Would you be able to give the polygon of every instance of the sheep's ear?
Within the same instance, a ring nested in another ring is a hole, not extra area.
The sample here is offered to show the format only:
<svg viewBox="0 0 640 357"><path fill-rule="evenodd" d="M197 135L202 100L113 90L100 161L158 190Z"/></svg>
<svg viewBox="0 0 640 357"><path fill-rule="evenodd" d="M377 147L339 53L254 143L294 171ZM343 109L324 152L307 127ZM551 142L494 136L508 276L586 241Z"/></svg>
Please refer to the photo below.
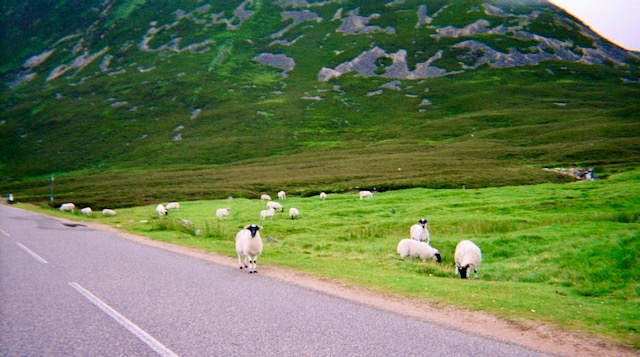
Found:
<svg viewBox="0 0 640 357"><path fill-rule="evenodd" d="M247 225L243 228L246 229L247 229L252 225L248 224L250 225Z"/></svg>
<svg viewBox="0 0 640 357"><path fill-rule="evenodd" d="M259 230L263 228L263 226L258 226L260 225L257 226L258 230Z"/></svg>

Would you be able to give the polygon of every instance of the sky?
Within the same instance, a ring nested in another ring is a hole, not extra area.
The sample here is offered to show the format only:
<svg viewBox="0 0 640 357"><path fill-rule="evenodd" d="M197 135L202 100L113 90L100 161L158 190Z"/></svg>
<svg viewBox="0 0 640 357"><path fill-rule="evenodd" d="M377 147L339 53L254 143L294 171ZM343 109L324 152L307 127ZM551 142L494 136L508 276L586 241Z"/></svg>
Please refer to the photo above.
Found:
<svg viewBox="0 0 640 357"><path fill-rule="evenodd" d="M583 22L593 30L602 36L624 48L629 50L640 51L640 0L549 0Z"/></svg>

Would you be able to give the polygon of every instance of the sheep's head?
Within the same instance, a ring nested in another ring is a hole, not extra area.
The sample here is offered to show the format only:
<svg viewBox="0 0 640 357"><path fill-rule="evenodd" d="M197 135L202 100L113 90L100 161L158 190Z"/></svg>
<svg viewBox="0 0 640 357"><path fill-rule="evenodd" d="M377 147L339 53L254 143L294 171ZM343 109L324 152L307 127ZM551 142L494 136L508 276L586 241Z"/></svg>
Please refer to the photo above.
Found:
<svg viewBox="0 0 640 357"><path fill-rule="evenodd" d="M256 224L246 225L245 229L248 229L251 233L251 237L255 237L255 236L258 231L258 230L262 229L262 226L254 225Z"/></svg>
<svg viewBox="0 0 640 357"><path fill-rule="evenodd" d="M467 265L463 267L457 267L459 273L461 278L464 279L468 278L467 276L467 272L469 265Z"/></svg>
<svg viewBox="0 0 640 357"><path fill-rule="evenodd" d="M436 262L439 263L441 262L441 256L440 252L436 250L436 251L434 255Z"/></svg>
<svg viewBox="0 0 640 357"><path fill-rule="evenodd" d="M418 223L423 227L425 227L428 222L429 221L425 218L423 218L419 220Z"/></svg>

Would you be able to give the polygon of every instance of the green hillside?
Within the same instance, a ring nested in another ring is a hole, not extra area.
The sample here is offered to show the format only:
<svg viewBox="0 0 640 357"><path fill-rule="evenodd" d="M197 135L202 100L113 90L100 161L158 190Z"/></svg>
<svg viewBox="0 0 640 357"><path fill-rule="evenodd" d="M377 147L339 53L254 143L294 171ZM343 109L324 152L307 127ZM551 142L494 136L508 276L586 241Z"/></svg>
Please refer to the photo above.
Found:
<svg viewBox="0 0 640 357"><path fill-rule="evenodd" d="M131 205L161 199L223 198L231 194L252 197L263 191L283 188L303 195L323 190L341 191L370 186L380 190L420 186L437 188L480 187L572 180L541 169L553 166L595 167L600 174L639 164L640 158L640 57L612 45L557 8L542 1L278 1L41 1L4 1L2 5L2 117L0 121L0 189L16 191L23 200L41 200L49 194L49 175L56 174L56 198L100 204Z"/></svg>

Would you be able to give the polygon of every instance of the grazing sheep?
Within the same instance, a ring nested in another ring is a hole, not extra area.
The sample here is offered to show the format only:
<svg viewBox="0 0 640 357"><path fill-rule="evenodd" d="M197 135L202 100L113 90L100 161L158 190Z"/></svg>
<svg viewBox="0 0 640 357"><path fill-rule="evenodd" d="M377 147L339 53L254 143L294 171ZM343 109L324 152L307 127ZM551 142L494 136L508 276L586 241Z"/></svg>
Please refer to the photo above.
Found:
<svg viewBox="0 0 640 357"><path fill-rule="evenodd" d="M176 210L180 208L180 204L177 202L171 202L166 205L166 210L169 210L176 209Z"/></svg>
<svg viewBox="0 0 640 357"><path fill-rule="evenodd" d="M168 212L166 208L162 204L158 204L156 207L156 210L159 216L169 215L168 214Z"/></svg>
<svg viewBox="0 0 640 357"><path fill-rule="evenodd" d="M216 215L218 219L225 219L228 215L230 212L230 208L220 208L216 210Z"/></svg>
<svg viewBox="0 0 640 357"><path fill-rule="evenodd" d="M271 201L271 197L269 195L265 194L264 194L262 195L261 195L260 199L263 200L267 201Z"/></svg>
<svg viewBox="0 0 640 357"><path fill-rule="evenodd" d="M403 259L407 257L414 258L418 257L423 260L431 259L435 259L436 262L441 262L441 257L440 253L437 249L433 248L425 242L421 242L413 239L403 239L398 243L397 250L398 253Z"/></svg>
<svg viewBox="0 0 640 357"><path fill-rule="evenodd" d="M90 216L92 213L92 209L90 207L86 207L81 209L81 213L86 214L84 215Z"/></svg>
<svg viewBox="0 0 640 357"><path fill-rule="evenodd" d="M469 240L463 240L457 244L455 251L456 274L459 274L462 279L468 278L468 269L472 268L475 274L476 279L478 278L477 271L482 259L481 249L475 244Z"/></svg>
<svg viewBox="0 0 640 357"><path fill-rule="evenodd" d="M117 212L111 209L103 209L102 211L102 215L107 216L115 216Z"/></svg>
<svg viewBox="0 0 640 357"><path fill-rule="evenodd" d="M360 199L367 198L373 198L374 196L374 194L370 191L360 191L359 195Z"/></svg>
<svg viewBox="0 0 640 357"><path fill-rule="evenodd" d="M320 199L325 200L326 200L327 196L328 195L324 192L321 192L320 195Z"/></svg>
<svg viewBox="0 0 640 357"><path fill-rule="evenodd" d="M68 211L74 213L75 207L76 206L72 203L64 203L59 207L59 211L62 212Z"/></svg>
<svg viewBox="0 0 640 357"><path fill-rule="evenodd" d="M250 273L257 273L257 257L261 254L263 247L262 239L258 231L263 227L251 223L238 232L235 238L236 244L236 250L238 257L239 269L248 268ZM244 255L244 265L241 259Z"/></svg>
<svg viewBox="0 0 640 357"><path fill-rule="evenodd" d="M427 218L423 218L418 221L418 223L411 226L410 230L411 238L418 241L423 241L429 244L430 240L430 233L427 226L428 222Z"/></svg>
<svg viewBox="0 0 640 357"><path fill-rule="evenodd" d="M299 214L299 212L297 208L290 208L289 213L291 219L297 219Z"/></svg>
<svg viewBox="0 0 640 357"><path fill-rule="evenodd" d="M287 199L286 198L286 194L285 191L279 191L278 194L278 199L283 200Z"/></svg>
<svg viewBox="0 0 640 357"><path fill-rule="evenodd" d="M281 212L283 212L283 207L280 203L272 201L268 201L266 205L267 205L267 208L273 208L274 210L278 210Z"/></svg>
<svg viewBox="0 0 640 357"><path fill-rule="evenodd" d="M265 220L267 218L273 219L273 218L275 214L275 210L274 208L270 208L266 210L262 210L260 213L260 218L261 220Z"/></svg>

